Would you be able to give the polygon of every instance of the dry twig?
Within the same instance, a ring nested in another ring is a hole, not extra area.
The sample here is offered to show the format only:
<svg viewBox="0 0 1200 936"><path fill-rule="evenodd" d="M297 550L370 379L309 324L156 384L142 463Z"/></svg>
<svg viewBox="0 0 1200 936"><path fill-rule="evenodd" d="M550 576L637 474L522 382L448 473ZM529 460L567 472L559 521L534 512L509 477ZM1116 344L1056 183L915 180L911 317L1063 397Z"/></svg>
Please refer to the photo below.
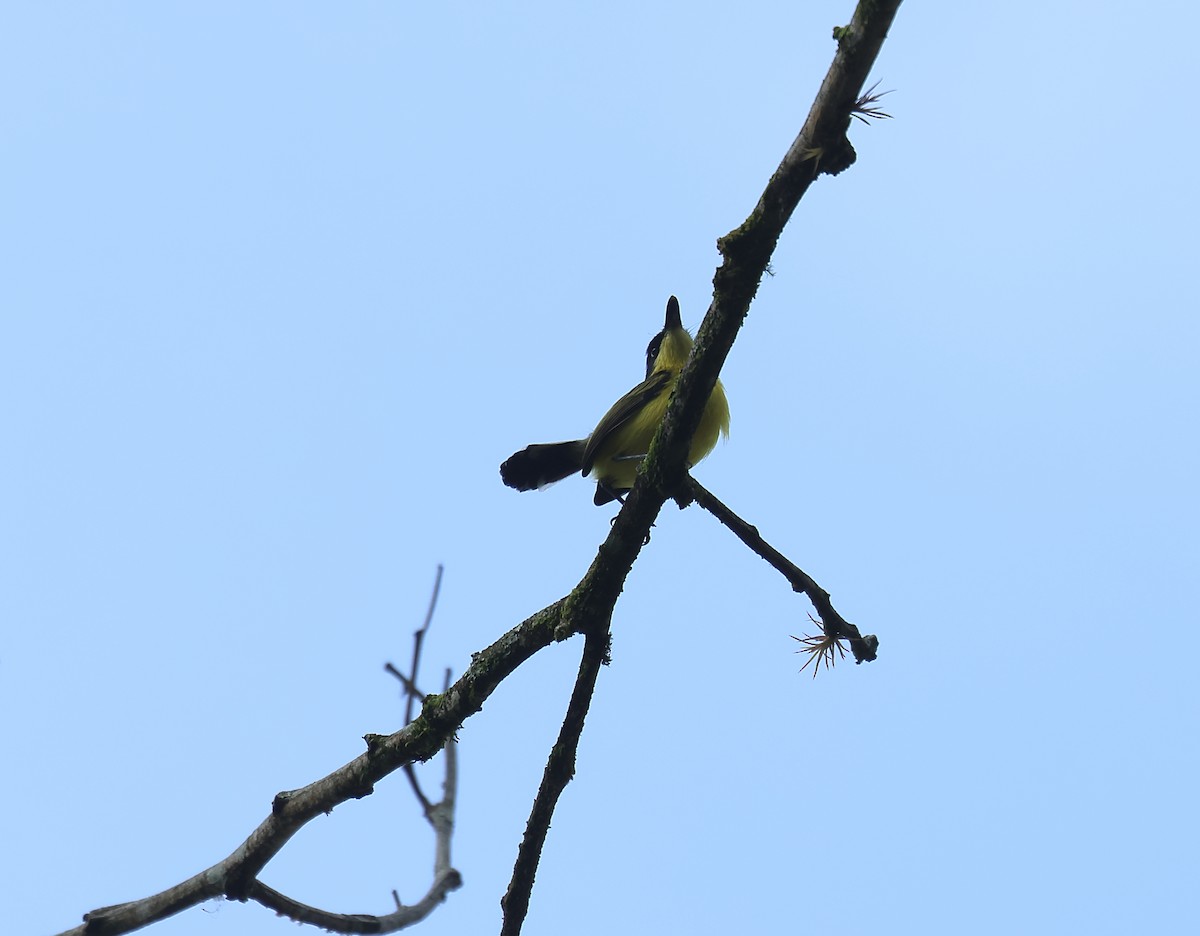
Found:
<svg viewBox="0 0 1200 936"><path fill-rule="evenodd" d="M836 645L839 640L847 640L857 663L875 660L879 640L873 635L862 635L857 627L843 618L832 605L829 594L810 576L799 568L763 539L756 528L742 519L689 475L686 479L679 501L683 507L692 499L715 516L743 542L784 576L795 591L804 593L817 609L818 618L809 618L820 627L824 635L819 641L830 640Z"/></svg>
<svg viewBox="0 0 1200 936"><path fill-rule="evenodd" d="M283 916L339 933L391 933L421 921L454 890L461 886L461 874L450 865L450 844L453 832L457 784L457 761L453 730L430 734L426 705L416 722L406 715L405 727L391 736L367 735L368 752L321 780L300 790L277 794L269 818L230 856L205 871L165 891L140 900L99 909L85 915L83 924L62 936L102 936L130 932L214 897L255 901ZM434 878L423 897L412 905L403 905L393 891L396 909L386 914L341 914L304 904L265 885L257 877L268 862L303 824L350 798L360 798L373 792L373 782L400 767L431 757L440 747L446 756L442 801L432 804L414 782L414 791L435 834ZM431 621L442 572L440 565L425 624L414 636L415 645L411 677L404 677L389 663L386 668L402 679L409 699L420 694L416 689L421 641ZM449 670L444 679L449 690Z"/></svg>

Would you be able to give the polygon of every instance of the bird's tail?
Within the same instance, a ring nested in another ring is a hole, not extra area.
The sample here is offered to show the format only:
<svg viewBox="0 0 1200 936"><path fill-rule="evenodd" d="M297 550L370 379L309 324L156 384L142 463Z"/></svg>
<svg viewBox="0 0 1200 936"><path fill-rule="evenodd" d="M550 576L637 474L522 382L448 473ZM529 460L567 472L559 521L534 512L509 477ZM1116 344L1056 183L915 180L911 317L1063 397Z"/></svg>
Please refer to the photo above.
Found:
<svg viewBox="0 0 1200 936"><path fill-rule="evenodd" d="M587 440L575 440L566 442L530 445L509 457L500 467L502 479L507 486L523 491L543 488L582 470L583 456Z"/></svg>

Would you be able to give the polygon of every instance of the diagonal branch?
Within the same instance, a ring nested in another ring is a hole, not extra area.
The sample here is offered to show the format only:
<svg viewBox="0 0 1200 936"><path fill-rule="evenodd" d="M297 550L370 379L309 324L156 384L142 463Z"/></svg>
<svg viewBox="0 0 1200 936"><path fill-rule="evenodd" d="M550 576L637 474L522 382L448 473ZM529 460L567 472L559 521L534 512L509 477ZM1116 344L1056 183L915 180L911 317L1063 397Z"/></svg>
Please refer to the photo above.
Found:
<svg viewBox="0 0 1200 936"><path fill-rule="evenodd" d="M83 924L65 932L62 936L107 936L131 932L216 897L243 900L249 898L262 869L308 821L353 798L362 798L372 793L374 784L406 764L427 760L439 751L467 718L479 711L496 687L527 659L554 641L555 630L562 620L563 599L523 621L474 657L466 672L442 694L427 696L417 719L392 735L367 735L367 751L327 776L299 790L280 793L274 798L270 814L229 856L179 884L146 898L91 911L85 915Z"/></svg>
<svg viewBox="0 0 1200 936"><path fill-rule="evenodd" d="M520 846L508 890L501 901L504 916L500 936L518 936L527 914L534 879L555 807L566 785L574 776L576 755L585 720L595 688L600 666L607 662L611 635L605 627L602 631L591 631L585 637L585 645L576 681L560 733L546 764L542 782L530 814L525 835Z"/></svg>
<svg viewBox="0 0 1200 936"><path fill-rule="evenodd" d="M457 743L453 736L446 740L443 750L445 769L442 801L433 804L421 789L412 764L402 765L414 794L435 834L434 879L424 897L411 906L404 905L393 889L396 908L391 914L347 914L328 911L302 903L275 890L256 878L247 886L247 898L297 922L311 924L336 933L390 933L420 922L445 900L449 892L461 887L461 874L450 865L450 846L454 828L454 818L457 790ZM424 638L431 624L442 579L443 566L439 563L430 602L423 625L413 635L414 649L409 677L403 676L391 662L384 667L402 682L406 690L405 724L412 722L412 704L415 697L424 702L425 696L416 687ZM449 689L451 672L446 669L443 690Z"/></svg>
<svg viewBox="0 0 1200 936"><path fill-rule="evenodd" d="M851 165L856 157L846 134L864 85L902 0L861 0L849 25L835 30L838 50L801 130L768 183L752 213L741 226L717 241L724 259L714 276L713 301L698 331L695 347L679 378L668 408L633 488L586 575L565 603L560 637L609 619L626 577L665 499L685 484L687 453L705 406L770 261L782 230L813 181L821 174L836 174Z"/></svg>
<svg viewBox="0 0 1200 936"><path fill-rule="evenodd" d="M847 621L834 609L828 593L814 580L763 539L756 528L742 519L689 475L684 489L700 506L711 513L735 534L738 538L783 575L795 591L804 593L816 608L819 618L817 622L829 638L848 640L857 663L875 660L879 640L873 635L862 635L857 626Z"/></svg>
<svg viewBox="0 0 1200 936"><path fill-rule="evenodd" d="M704 408L753 299L786 223L813 181L821 174L836 174L851 165L856 157L846 134L863 87L900 4L900 0L864 0L858 4L850 24L834 31L839 47L802 128L744 223L717 241L724 260L715 272L713 299L696 336L696 346L679 379L671 403L634 488L606 546L613 543L623 514L630 513L631 527L624 535L644 538L663 500L681 486L685 475L688 444L699 423ZM645 497L651 497L652 505L641 505Z"/></svg>

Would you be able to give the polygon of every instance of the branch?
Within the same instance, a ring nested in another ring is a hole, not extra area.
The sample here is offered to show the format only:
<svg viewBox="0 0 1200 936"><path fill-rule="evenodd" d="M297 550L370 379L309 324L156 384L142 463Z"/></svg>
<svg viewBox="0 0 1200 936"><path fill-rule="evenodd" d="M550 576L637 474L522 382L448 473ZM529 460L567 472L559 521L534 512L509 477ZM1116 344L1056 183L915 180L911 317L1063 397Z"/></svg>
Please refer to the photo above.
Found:
<svg viewBox="0 0 1200 936"><path fill-rule="evenodd" d="M548 759L540 788L530 814L525 835L520 846L508 890L501 901L503 916L501 936L518 936L527 914L534 879L555 807L566 785L574 776L576 755L584 723L594 691L600 666L607 663L611 635L605 627L603 632L589 632L585 638L585 645L576 681L560 733Z"/></svg>
<svg viewBox="0 0 1200 936"><path fill-rule="evenodd" d="M66 932L62 936L105 936L128 933L216 897L245 900L258 891L255 882L262 869L306 822L353 798L362 798L373 792L374 784L406 764L428 760L443 747L465 720L478 711L497 686L531 656L553 642L556 628L562 621L563 599L523 621L473 658L471 665L443 694L427 696L417 719L392 735L367 735L367 751L327 776L299 790L280 793L274 798L270 815L229 856L183 882L160 893L128 903L101 908L85 915L83 924ZM443 883L448 891L451 879Z"/></svg>
<svg viewBox="0 0 1200 936"><path fill-rule="evenodd" d="M438 599L445 566L439 563L436 571L435 580L425 618L422 625L414 634L413 652L408 683L409 690L406 701L405 712L405 723L411 723L416 679L419 668L424 637L430 627Z"/></svg>
<svg viewBox="0 0 1200 936"><path fill-rule="evenodd" d="M425 896L412 906L405 906L393 889L396 910L387 915L335 913L301 903L271 888L255 878L247 889L247 897L299 923L306 923L339 933L388 933L413 925L426 917L445 899L449 892L461 887L461 874L450 866L450 844L453 833L457 785L457 750L455 738L449 737L443 747L445 770L443 799L434 805L421 789L412 764L402 765L413 792L435 834L434 879ZM413 635L414 647L409 677L403 676L390 661L384 667L401 681L406 691L405 724L411 723L413 698L426 699L416 686L424 638L430 627L440 589L444 567L439 563L428 609L423 624ZM449 688L451 674L447 668L442 692Z"/></svg>
<svg viewBox="0 0 1200 936"><path fill-rule="evenodd" d="M616 535L626 513L632 523L623 535L644 537L662 502L683 484L689 442L699 423L704 408L768 265L783 228L813 181L821 174L838 174L857 158L846 135L855 109L860 107L863 87L900 4L900 0L864 0L858 4L850 24L834 31L839 47L803 126L746 221L717 242L724 261L715 272L713 299L696 336L696 346L679 379L663 423L612 534ZM651 498L652 505L642 506L645 498Z"/></svg>
<svg viewBox="0 0 1200 936"><path fill-rule="evenodd" d="M739 539L782 574L790 583L794 591L804 593L814 605L819 617L818 623L827 636L835 641L843 639L848 641L857 663L875 660L879 639L873 635L862 636L857 626L845 620L833 607L828 593L806 573L792 563L763 539L756 528L743 520L689 475L686 480L685 492L703 508L711 513L734 533Z"/></svg>
<svg viewBox="0 0 1200 936"><path fill-rule="evenodd" d="M717 242L725 260L715 273L713 300L697 334L695 349L681 374L666 412L634 485L585 576L565 600L556 637L605 632L625 580L666 498L685 484L687 452L705 406L786 223L805 192L819 174L836 174L854 162L854 151L846 136L854 111L862 108L862 89L901 0L865 0L858 5L850 25L834 31L840 47L802 129L769 182L752 214L740 227ZM541 841L530 844L531 864L527 872L522 870L523 845L505 903L504 933L519 933L528 899L524 881L527 875L530 888ZM852 629L833 609L826 593L809 578L813 591L809 596L823 616ZM525 838L541 829L536 803ZM548 762L539 801L552 769ZM861 638L863 651L871 638Z"/></svg>
<svg viewBox="0 0 1200 936"><path fill-rule="evenodd" d="M724 259L714 276L714 291L711 305L698 331L694 351L682 371L667 410L634 485L590 569L564 605L560 635L582 630L608 619L630 568L645 541L664 500L685 485L687 454L702 413L787 221L813 181L821 174L836 174L851 165L856 157L846 134L854 111L860 107L864 85L902 0L861 0L849 25L835 30L838 50L802 128L744 224L717 241Z"/></svg>
<svg viewBox="0 0 1200 936"><path fill-rule="evenodd" d="M424 638L430 627L440 591L444 567L439 562L426 615L423 624L413 635L413 651L410 669L410 676L406 678L390 663L386 664L385 669L397 677L405 687L406 697L404 723L408 724L412 719L413 704L415 700L424 701L424 694L418 690L416 684ZM411 764L406 764L403 769L415 796L421 804L427 817L433 807L420 786L415 770Z"/></svg>
<svg viewBox="0 0 1200 936"><path fill-rule="evenodd" d="M409 906L398 905L396 911L387 915L333 913L309 906L287 897L257 880L253 881L247 896L268 908L299 923L311 924L333 932L351 934L380 934L394 932L422 921L444 900L449 892L458 889L462 883L460 873L452 868L437 874L427 894L416 904Z"/></svg>

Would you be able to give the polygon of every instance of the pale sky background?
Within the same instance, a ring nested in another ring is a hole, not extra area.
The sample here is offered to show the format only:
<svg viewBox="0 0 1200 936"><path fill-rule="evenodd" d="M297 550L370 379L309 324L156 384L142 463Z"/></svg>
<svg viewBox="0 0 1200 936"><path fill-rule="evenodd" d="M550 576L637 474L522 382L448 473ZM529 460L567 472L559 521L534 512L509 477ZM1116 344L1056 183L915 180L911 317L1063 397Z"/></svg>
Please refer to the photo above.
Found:
<svg viewBox="0 0 1200 936"><path fill-rule="evenodd" d="M580 436L641 375L643 350L673 292L694 329L710 301L716 239L743 221L802 122L853 5L840 3L419 5L395 3L60 3L8 5L0 18L0 719L4 932L37 936L73 926L87 910L160 891L229 854L267 813L273 794L314 781L362 751L362 734L399 728L403 705L383 663L407 660L439 561L447 566L442 601L426 648L427 686L578 581L610 526L582 480L523 495L501 486L498 463L525 443ZM895 120L851 130L859 164L816 185L791 222L724 371L733 435L695 473L832 593L841 612L881 640L879 661L810 679L793 652L810 606L705 513L666 507L615 611L613 648L539 872L526 933L1114 934L1194 932L1197 873L1197 338L1196 6L1186 3L929 4L904 4L875 72ZM454 860L466 883L417 933L490 933L582 647L578 640L547 650L513 676L460 732L462 777ZM266 884L336 912L387 912L392 888L413 901L430 883L431 837L399 773L370 796L311 823L263 872ZM258 906L215 901L151 928L157 936L295 934L301 930Z"/></svg>

